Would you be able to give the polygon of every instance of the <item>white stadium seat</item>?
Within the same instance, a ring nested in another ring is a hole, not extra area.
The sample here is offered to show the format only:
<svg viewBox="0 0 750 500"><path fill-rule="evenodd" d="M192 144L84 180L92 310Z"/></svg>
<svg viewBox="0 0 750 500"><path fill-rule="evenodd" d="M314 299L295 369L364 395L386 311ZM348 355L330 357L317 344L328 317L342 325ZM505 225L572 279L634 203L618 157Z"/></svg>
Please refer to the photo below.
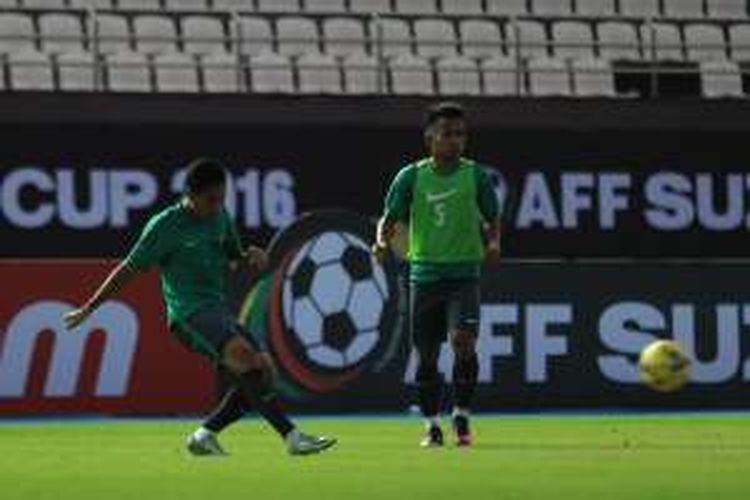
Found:
<svg viewBox="0 0 750 500"><path fill-rule="evenodd" d="M726 42L722 28L718 25L702 24L692 24L684 27L685 43L689 60L694 61L700 61L719 60L726 59Z"/></svg>
<svg viewBox="0 0 750 500"><path fill-rule="evenodd" d="M576 0L576 11L579 15L595 17L614 16L616 12L615 5L615 0Z"/></svg>
<svg viewBox="0 0 750 500"><path fill-rule="evenodd" d="M664 13L666 17L675 18L697 18L704 17L703 0L664 0Z"/></svg>
<svg viewBox="0 0 750 500"><path fill-rule="evenodd" d="M703 61L700 66L701 74L702 92L704 97L711 98L734 97L742 97L744 94L743 90L742 77L737 63L725 60L723 61Z"/></svg>
<svg viewBox="0 0 750 500"><path fill-rule="evenodd" d="M161 5L160 0L118 0L118 5L120 9L127 10L141 10L156 11L161 10Z"/></svg>
<svg viewBox="0 0 750 500"><path fill-rule="evenodd" d="M241 16L239 19L239 25L242 41L240 45L242 54L255 55L273 51L272 29L268 20L262 17L248 16Z"/></svg>
<svg viewBox="0 0 750 500"><path fill-rule="evenodd" d="M19 6L17 1L15 0L0 0L0 7L7 8L18 8ZM0 76L0 86L3 85L4 81L3 82L2 76ZM3 75L2 74L3 69L1 69L0 67L0 75Z"/></svg>
<svg viewBox="0 0 750 500"><path fill-rule="evenodd" d="M459 24L459 29L462 48L462 53L466 56L478 58L487 58L497 56L502 54L502 37L499 26L495 21L480 19L464 19Z"/></svg>
<svg viewBox="0 0 750 500"><path fill-rule="evenodd" d="M419 19L413 23L418 54L423 57L448 57L457 55L457 43L456 34L452 23L445 20L435 19Z"/></svg>
<svg viewBox="0 0 750 500"><path fill-rule="evenodd" d="M476 62L466 57L448 57L438 61L437 66L439 93L443 95L470 95L475 96L481 94L481 88L479 70Z"/></svg>
<svg viewBox="0 0 750 500"><path fill-rule="evenodd" d="M379 14L391 12L391 7L390 0L350 0L349 7L351 12L366 14L381 13Z"/></svg>
<svg viewBox="0 0 750 500"><path fill-rule="evenodd" d="M115 92L149 92L151 89L151 82L149 68L146 56L144 54L133 52L117 52L106 57L109 89Z"/></svg>
<svg viewBox="0 0 750 500"><path fill-rule="evenodd" d="M318 29L314 20L303 17L290 16L281 18L277 21L276 26L278 41L278 52L283 55L290 56L298 56L308 53L315 53L320 52Z"/></svg>
<svg viewBox="0 0 750 500"><path fill-rule="evenodd" d="M98 10L111 10L113 7L113 0L71 0L71 6L75 8L87 9L88 8L94 8Z"/></svg>
<svg viewBox="0 0 750 500"><path fill-rule="evenodd" d="M10 52L22 50L33 50L36 46L34 39L35 33L31 17L25 14L15 13L0 13L0 53Z"/></svg>
<svg viewBox="0 0 750 500"><path fill-rule="evenodd" d="M204 11L208 9L207 2L206 0L165 0L165 9L167 12L174 11L172 12L187 11Z"/></svg>
<svg viewBox="0 0 750 500"><path fill-rule="evenodd" d="M707 0L707 12L710 17L719 18L739 19L748 17L747 2L746 0Z"/></svg>
<svg viewBox="0 0 750 500"><path fill-rule="evenodd" d="M544 25L540 22L531 20L523 20L516 23L520 36L520 51L523 57L546 57L548 54L548 40ZM516 34L516 30L512 24L506 24L506 34L508 54L514 56L517 50L515 44Z"/></svg>
<svg viewBox="0 0 750 500"><path fill-rule="evenodd" d="M640 47L635 26L631 23L617 22L604 22L598 25L598 37L600 57L609 60L641 60Z"/></svg>
<svg viewBox="0 0 750 500"><path fill-rule="evenodd" d="M8 55L8 63L10 70L10 77L11 87L15 90L29 90L46 91L54 89L54 85L52 69L48 55L34 50L24 49L13 52Z"/></svg>
<svg viewBox="0 0 750 500"><path fill-rule="evenodd" d="M375 57L362 54L356 54L345 59L343 63L344 80L345 92L349 94L373 94L378 92L378 64Z"/></svg>
<svg viewBox="0 0 750 500"><path fill-rule="evenodd" d="M194 59L189 55L182 53L164 53L156 56L154 60L156 80L156 88L158 92L179 93L193 93L198 92L198 85L197 68Z"/></svg>
<svg viewBox="0 0 750 500"><path fill-rule="evenodd" d="M305 94L341 94L342 92L339 68L334 57L329 55L309 53L299 58L298 62L299 82L299 92Z"/></svg>
<svg viewBox="0 0 750 500"><path fill-rule="evenodd" d="M411 42L412 39L408 23L402 19L385 18L379 21L382 30L383 40L383 52L385 56L392 57L412 53ZM370 25L370 29L371 37L377 42L378 36L377 23L373 21Z"/></svg>
<svg viewBox="0 0 750 500"><path fill-rule="evenodd" d="M213 9L218 11L247 12L252 12L254 9L254 0L213 0Z"/></svg>
<svg viewBox="0 0 750 500"><path fill-rule="evenodd" d="M656 48L656 58L663 61L679 61L683 60L682 41L679 28L676 24L655 23L650 26L646 24L641 25L641 38L643 42L644 56L647 60L652 57L654 43Z"/></svg>
<svg viewBox="0 0 750 500"><path fill-rule="evenodd" d="M660 16L659 0L620 0L620 14L627 16L645 18L651 18Z"/></svg>
<svg viewBox="0 0 750 500"><path fill-rule="evenodd" d="M95 77L94 58L91 53L68 53L62 54L57 57L57 63L59 75L59 89L65 91L92 91L95 87Z"/></svg>
<svg viewBox="0 0 750 500"><path fill-rule="evenodd" d="M21 0L21 5L25 8L30 9L53 10L58 9L62 9L66 7L64 0Z"/></svg>
<svg viewBox="0 0 750 500"><path fill-rule="evenodd" d="M746 24L735 24L729 28L729 36L732 54L731 58L736 61L741 61L745 62L750 61L750 25Z"/></svg>
<svg viewBox="0 0 750 500"><path fill-rule="evenodd" d="M590 24L576 21L562 21L554 23L552 31L553 35L555 55L558 57L569 58L591 58L594 56L593 45L593 36Z"/></svg>
<svg viewBox="0 0 750 500"><path fill-rule="evenodd" d="M496 96L521 95L525 94L523 77L520 82L520 89L518 87L516 58L503 56L499 56L481 61L480 65L483 77L484 87L484 94L490 96Z"/></svg>
<svg viewBox="0 0 750 500"><path fill-rule="evenodd" d="M201 65L203 76L203 88L206 92L215 93L238 93L241 89L238 81L237 66L238 61L236 55L224 52L216 52L205 55L201 59Z"/></svg>
<svg viewBox="0 0 750 500"><path fill-rule="evenodd" d="M39 18L39 28L42 41L42 46L45 51L49 53L82 52L84 49L84 34L80 19L77 15L59 13L42 14Z"/></svg>
<svg viewBox="0 0 750 500"><path fill-rule="evenodd" d="M407 54L403 54L391 61L391 84L393 93L400 95L434 95L435 91L434 89L432 72L428 61L423 58Z"/></svg>
<svg viewBox="0 0 750 500"><path fill-rule="evenodd" d="M292 68L291 64L288 58L277 54L269 53L264 53L250 57L250 65L252 81L252 91L260 93L290 93L294 92L294 84Z"/></svg>
<svg viewBox="0 0 750 500"><path fill-rule="evenodd" d="M323 20L323 29L326 53L336 56L347 56L366 53L366 38L363 24L359 19L353 18L345 18L329 17Z"/></svg>
<svg viewBox="0 0 750 500"><path fill-rule="evenodd" d="M275 12L296 13L301 10L299 0L257 0L258 11L265 12Z"/></svg>
<svg viewBox="0 0 750 500"><path fill-rule="evenodd" d="M98 34L99 46L98 50L103 53L129 52L131 48L130 34L126 18L117 14L98 14L96 19Z"/></svg>
<svg viewBox="0 0 750 500"><path fill-rule="evenodd" d="M572 12L572 5L571 0L532 0L532 10L535 15L546 16L569 16Z"/></svg>
<svg viewBox="0 0 750 500"><path fill-rule="evenodd" d="M483 14L484 12L482 0L442 0L442 12L446 14L453 14L470 15Z"/></svg>
<svg viewBox="0 0 750 500"><path fill-rule="evenodd" d="M406 14L434 15L439 12L437 0L395 0L395 8L396 12Z"/></svg>
<svg viewBox="0 0 750 500"><path fill-rule="evenodd" d="M197 54L218 53L226 50L224 28L220 19L216 17L194 15L182 17L181 22L183 43L185 51L192 54Z"/></svg>
<svg viewBox="0 0 750 500"><path fill-rule="evenodd" d="M134 18L134 30L136 37L136 48L141 52L152 54L177 51L177 32L172 18L166 16L156 15L141 15Z"/></svg>
<svg viewBox="0 0 750 500"><path fill-rule="evenodd" d="M528 14L527 4L527 0L486 0L487 4L487 11L489 14L506 16L523 15Z"/></svg>
<svg viewBox="0 0 750 500"><path fill-rule="evenodd" d="M309 12L338 13L346 12L345 0L304 0L305 10Z"/></svg>
<svg viewBox="0 0 750 500"><path fill-rule="evenodd" d="M565 63L561 60L556 58L538 58L532 59L528 62L529 77L529 89L531 94L535 96L569 96L571 93L569 77Z"/></svg>
<svg viewBox="0 0 750 500"><path fill-rule="evenodd" d="M572 62L573 80L576 95L586 97L592 96L599 97L612 97L616 96L614 74L610 62L602 59L577 59Z"/></svg>

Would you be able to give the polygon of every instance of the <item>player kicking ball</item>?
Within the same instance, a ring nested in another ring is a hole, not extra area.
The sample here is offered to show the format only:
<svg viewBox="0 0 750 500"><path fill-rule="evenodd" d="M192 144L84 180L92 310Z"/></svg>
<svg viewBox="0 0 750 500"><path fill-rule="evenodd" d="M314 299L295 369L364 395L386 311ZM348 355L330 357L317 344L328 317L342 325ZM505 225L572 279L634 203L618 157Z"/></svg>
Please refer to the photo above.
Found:
<svg viewBox="0 0 750 500"><path fill-rule="evenodd" d="M428 110L425 133L429 157L407 166L398 173L387 194L384 215L379 222L373 253L382 259L390 247L396 224L408 224L409 305L412 340L418 355L416 378L421 412L426 420L427 430L422 446L430 447L443 445L444 439L439 420L442 380L438 368L439 353L447 333L455 356L453 371L453 403L452 424L458 446L469 446L472 442L469 417L472 398L477 383L478 369L476 342L480 305L479 277L483 260L498 261L500 253L500 230L498 201L489 176L479 164L463 157L467 139L467 121L463 108L454 103L442 103Z"/></svg>
<svg viewBox="0 0 750 500"><path fill-rule="evenodd" d="M186 193L180 201L152 217L146 225L139 239L128 255L111 273L83 306L67 314L64 319L68 328L76 328L100 305L109 299L138 274L154 266L160 268L163 294L166 303L169 329L186 347L208 358L231 382L231 386L221 402L200 428L188 437L187 448L192 455L226 455L217 438L220 432L239 419L251 408L256 409L284 440L289 454L304 455L318 453L334 445L336 440L326 437L310 436L299 431L281 409L272 389L274 370L271 359L235 319L227 305L225 278L231 263L244 261L257 270L264 269L268 259L262 249L252 246L245 251L233 224L223 206L226 188L227 173L222 166L212 160L197 160L189 166L186 178Z"/></svg>

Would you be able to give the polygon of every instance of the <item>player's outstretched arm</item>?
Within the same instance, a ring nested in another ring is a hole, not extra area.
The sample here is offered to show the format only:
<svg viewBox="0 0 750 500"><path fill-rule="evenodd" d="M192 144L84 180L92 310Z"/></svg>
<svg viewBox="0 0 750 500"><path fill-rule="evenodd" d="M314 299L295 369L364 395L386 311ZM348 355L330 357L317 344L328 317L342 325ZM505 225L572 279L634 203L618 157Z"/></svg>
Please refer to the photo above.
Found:
<svg viewBox="0 0 750 500"><path fill-rule="evenodd" d="M108 276L89 299L79 308L66 314L64 320L67 328L72 329L78 326L90 316L101 304L117 294L132 278L138 272L126 264L126 262L122 262L110 272Z"/></svg>

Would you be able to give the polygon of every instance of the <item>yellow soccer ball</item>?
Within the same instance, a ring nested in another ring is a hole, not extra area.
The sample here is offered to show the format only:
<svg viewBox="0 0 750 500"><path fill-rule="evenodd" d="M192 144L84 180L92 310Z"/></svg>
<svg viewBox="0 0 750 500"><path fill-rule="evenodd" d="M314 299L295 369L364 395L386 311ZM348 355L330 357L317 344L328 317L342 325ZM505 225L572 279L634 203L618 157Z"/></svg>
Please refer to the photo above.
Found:
<svg viewBox="0 0 750 500"><path fill-rule="evenodd" d="M668 340L658 340L646 346L640 354L639 365L641 379L646 385L659 392L674 392L684 387L689 380L691 362L678 343Z"/></svg>

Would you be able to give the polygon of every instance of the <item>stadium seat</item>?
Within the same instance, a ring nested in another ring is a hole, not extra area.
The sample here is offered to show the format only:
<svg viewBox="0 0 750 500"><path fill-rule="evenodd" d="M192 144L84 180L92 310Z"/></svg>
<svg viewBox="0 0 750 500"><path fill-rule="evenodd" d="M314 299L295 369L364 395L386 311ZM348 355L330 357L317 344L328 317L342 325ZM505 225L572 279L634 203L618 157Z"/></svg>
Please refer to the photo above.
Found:
<svg viewBox="0 0 750 500"><path fill-rule="evenodd" d="M614 75L610 62L605 60L593 59L578 59L572 61L573 82L576 95L584 97L616 97Z"/></svg>
<svg viewBox="0 0 750 500"><path fill-rule="evenodd" d="M220 11L243 12L252 12L254 9L254 4L253 0L213 0L212 5L214 10Z"/></svg>
<svg viewBox="0 0 750 500"><path fill-rule="evenodd" d="M535 15L544 16L569 16L572 12L572 5L571 0L532 0L532 11Z"/></svg>
<svg viewBox="0 0 750 500"><path fill-rule="evenodd" d="M395 0L395 11L399 13L406 14L433 15L439 12L437 0Z"/></svg>
<svg viewBox="0 0 750 500"><path fill-rule="evenodd" d="M688 58L690 61L700 61L719 60L726 59L726 43L723 30L720 25L702 24L692 24L684 27L685 42Z"/></svg>
<svg viewBox="0 0 750 500"><path fill-rule="evenodd" d="M191 11L205 11L208 9L207 0L164 0L165 4L165 10L168 12Z"/></svg>
<svg viewBox="0 0 750 500"><path fill-rule="evenodd" d="M350 0L349 7L350 11L356 13L368 14L381 13L391 13L391 7L390 0Z"/></svg>
<svg viewBox="0 0 750 500"><path fill-rule="evenodd" d="M362 54L356 54L347 58L343 62L344 84L346 94L373 94L378 92L378 64L375 57Z"/></svg>
<svg viewBox="0 0 750 500"><path fill-rule="evenodd" d="M707 11L709 16L715 18L723 18L738 19L748 17L747 2L746 0L707 0Z"/></svg>
<svg viewBox="0 0 750 500"><path fill-rule="evenodd" d="M4 91L6 88L6 74L5 67L4 63L0 63L0 92Z"/></svg>
<svg viewBox="0 0 750 500"><path fill-rule="evenodd" d="M40 15L38 22L43 51L56 54L68 52L82 52L84 49L84 34L80 19L77 15L61 13L49 13Z"/></svg>
<svg viewBox="0 0 750 500"><path fill-rule="evenodd" d="M363 24L359 19L353 18L347 18L329 17L323 20L323 29L326 53L336 56L348 56L356 54L363 54L367 52L366 38Z"/></svg>
<svg viewBox="0 0 750 500"><path fill-rule="evenodd" d="M334 13L339 13L346 12L345 0L304 0L304 6L306 11L311 12Z"/></svg>
<svg viewBox="0 0 750 500"><path fill-rule="evenodd" d="M382 49L385 56L390 57L395 57L404 54L408 54L412 53L412 39L408 23L402 19L385 18L379 21L382 31L384 45ZM373 21L370 25L370 30L371 36L375 42L373 49L375 52L377 45L378 37L377 22Z"/></svg>
<svg viewBox="0 0 750 500"><path fill-rule="evenodd" d="M94 8L100 11L105 10L109 10L113 9L113 0L70 0L72 8L86 9L90 8Z"/></svg>
<svg viewBox="0 0 750 500"><path fill-rule="evenodd" d="M701 63L700 69L701 73L702 93L704 97L711 98L734 97L741 97L744 95L743 90L742 77L737 63L729 61L705 61Z"/></svg>
<svg viewBox="0 0 750 500"><path fill-rule="evenodd" d="M502 38L499 25L495 22L490 20L476 19L466 19L459 22L459 30L462 48L462 53L466 56L477 58L487 58L502 55Z"/></svg>
<svg viewBox="0 0 750 500"><path fill-rule="evenodd" d="M297 65L299 77L299 85L298 92L305 94L342 94L340 71L335 58L330 55L308 53L299 58Z"/></svg>
<svg viewBox="0 0 750 500"><path fill-rule="evenodd" d="M294 92L294 83L292 67L287 57L272 53L261 53L250 58L250 71L252 79L252 91L259 93L290 93Z"/></svg>
<svg viewBox="0 0 750 500"><path fill-rule="evenodd" d="M201 66L203 77L203 90L212 93L238 93L241 89L238 79L237 68L237 55L224 52L215 52L206 55L201 58Z"/></svg>
<svg viewBox="0 0 750 500"><path fill-rule="evenodd" d="M216 17L212 17L196 15L181 17L181 25L184 50L191 54L203 54L224 52L227 49L225 43L226 39L223 25L220 19Z"/></svg>
<svg viewBox="0 0 750 500"><path fill-rule="evenodd" d="M391 73L391 87L394 94L401 95L434 95L433 75L428 61L423 58L407 54L403 54L391 61L390 69Z"/></svg>
<svg viewBox="0 0 750 500"><path fill-rule="evenodd" d="M118 52L129 52L131 48L130 34L126 18L118 14L98 14L96 18L98 37L98 50L102 53L108 54Z"/></svg>
<svg viewBox="0 0 750 500"><path fill-rule="evenodd" d="M110 90L116 92L149 92L151 89L151 82L149 68L146 56L144 54L133 52L119 52L108 55L106 59L107 64L108 84Z"/></svg>
<svg viewBox="0 0 750 500"><path fill-rule="evenodd" d="M453 24L449 21L438 19L419 19L413 23L417 47L417 51L420 56L429 58L438 57L449 57L457 55L457 42L456 35Z"/></svg>
<svg viewBox="0 0 750 500"><path fill-rule="evenodd" d="M80 53L68 53L57 55L57 63L59 78L59 89L65 91L93 91L95 87L95 75L94 58L91 53Z"/></svg>
<svg viewBox="0 0 750 500"><path fill-rule="evenodd" d="M616 14L615 4L615 0L576 0L576 10L577 14L584 16L598 17L613 16Z"/></svg>
<svg viewBox="0 0 750 500"><path fill-rule="evenodd" d="M20 4L27 9L54 10L58 10L66 8L65 0L20 0Z"/></svg>
<svg viewBox="0 0 750 500"><path fill-rule="evenodd" d="M449 14L472 15L483 14L484 12L482 0L442 0L442 13Z"/></svg>
<svg viewBox="0 0 750 500"><path fill-rule="evenodd" d="M487 4L487 13L494 15L507 16L524 15L528 14L527 4L526 0L486 0Z"/></svg>
<svg viewBox="0 0 750 500"><path fill-rule="evenodd" d="M630 23L608 21L599 24L597 29L600 57L607 60L640 60L641 58L638 37L635 26Z"/></svg>
<svg viewBox="0 0 750 500"><path fill-rule="evenodd" d="M660 16L659 0L620 0L620 13L625 16L645 18L651 18Z"/></svg>
<svg viewBox="0 0 750 500"><path fill-rule="evenodd" d="M316 53L320 52L319 36L317 27L315 21L309 18L292 16L279 18L276 24L276 28L278 41L278 52L283 55L290 56L298 56L308 53Z"/></svg>
<svg viewBox="0 0 750 500"><path fill-rule="evenodd" d="M557 57L568 58L594 58L594 42L590 24L576 21L561 21L555 23L552 30L554 43L554 52Z"/></svg>
<svg viewBox="0 0 750 500"><path fill-rule="evenodd" d="M528 61L529 81L529 89L531 94L535 96L569 96L571 93L568 71L564 61L556 58L535 58Z"/></svg>
<svg viewBox="0 0 750 500"><path fill-rule="evenodd" d="M14 9L19 7L18 2L15 0L0 0L0 7L5 8ZM0 80L3 80L0 82L0 88L5 88L1 86L2 85L4 84L4 80L2 76L0 76ZM4 74L2 72L3 70L0 64L0 75Z"/></svg>
<svg viewBox="0 0 750 500"><path fill-rule="evenodd" d="M31 17L25 14L15 13L0 13L0 53L12 52L22 50L27 50L31 51L35 49L36 45L34 40L35 32Z"/></svg>
<svg viewBox="0 0 750 500"><path fill-rule="evenodd" d="M731 48L731 58L736 61L746 62L750 61L750 25L744 24L735 24L729 28L729 36Z"/></svg>
<svg viewBox="0 0 750 500"><path fill-rule="evenodd" d="M548 54L548 41L544 25L540 22L531 20L523 20L516 23L520 36L520 52L523 57L546 57ZM509 55L515 55L517 49L515 44L516 32L514 25L509 23L506 27L507 50Z"/></svg>
<svg viewBox="0 0 750 500"><path fill-rule="evenodd" d="M118 0L117 4L120 9L127 10L140 10L157 11L162 9L160 0Z"/></svg>
<svg viewBox="0 0 750 500"><path fill-rule="evenodd" d="M193 93L198 92L199 88L198 83L197 68L194 59L189 55L182 53L163 53L156 56L154 60L156 80L156 88L158 92L173 93Z"/></svg>
<svg viewBox="0 0 750 500"><path fill-rule="evenodd" d="M257 0L257 9L261 12L275 12L298 13L301 9L299 0Z"/></svg>
<svg viewBox="0 0 750 500"><path fill-rule="evenodd" d="M655 43L655 49L656 58L662 61L680 61L684 59L682 48L683 46L679 28L676 24L654 23L650 26L646 24L641 24L641 38L643 42L644 56L648 60L652 57L653 49Z"/></svg>
<svg viewBox="0 0 750 500"><path fill-rule="evenodd" d="M138 51L149 54L154 54L177 51L177 32L173 21L170 17L158 15L141 15L134 18L134 29L136 41L136 46Z"/></svg>
<svg viewBox="0 0 750 500"><path fill-rule="evenodd" d="M438 61L437 66L439 93L443 95L470 95L475 96L481 94L480 76L476 62L466 57L448 57Z"/></svg>
<svg viewBox="0 0 750 500"><path fill-rule="evenodd" d="M522 77L520 83L520 88L517 88L518 84L517 75L517 67L515 57L498 56L480 62L484 85L484 94L490 96L498 96L521 95L525 94L525 86Z"/></svg>
<svg viewBox="0 0 750 500"><path fill-rule="evenodd" d="M705 14L703 4L703 0L664 0L664 13L666 17L673 18L699 18L704 17Z"/></svg>
<svg viewBox="0 0 750 500"><path fill-rule="evenodd" d="M28 90L47 91L54 90L53 72L48 55L31 49L23 49L11 53L7 56L8 64L10 71L10 80L11 88L15 90Z"/></svg>
<svg viewBox="0 0 750 500"><path fill-rule="evenodd" d="M241 40L240 47L242 54L253 55L259 55L259 54L273 51L273 38L271 26L267 19L259 16L241 16L239 19L239 25Z"/></svg>

